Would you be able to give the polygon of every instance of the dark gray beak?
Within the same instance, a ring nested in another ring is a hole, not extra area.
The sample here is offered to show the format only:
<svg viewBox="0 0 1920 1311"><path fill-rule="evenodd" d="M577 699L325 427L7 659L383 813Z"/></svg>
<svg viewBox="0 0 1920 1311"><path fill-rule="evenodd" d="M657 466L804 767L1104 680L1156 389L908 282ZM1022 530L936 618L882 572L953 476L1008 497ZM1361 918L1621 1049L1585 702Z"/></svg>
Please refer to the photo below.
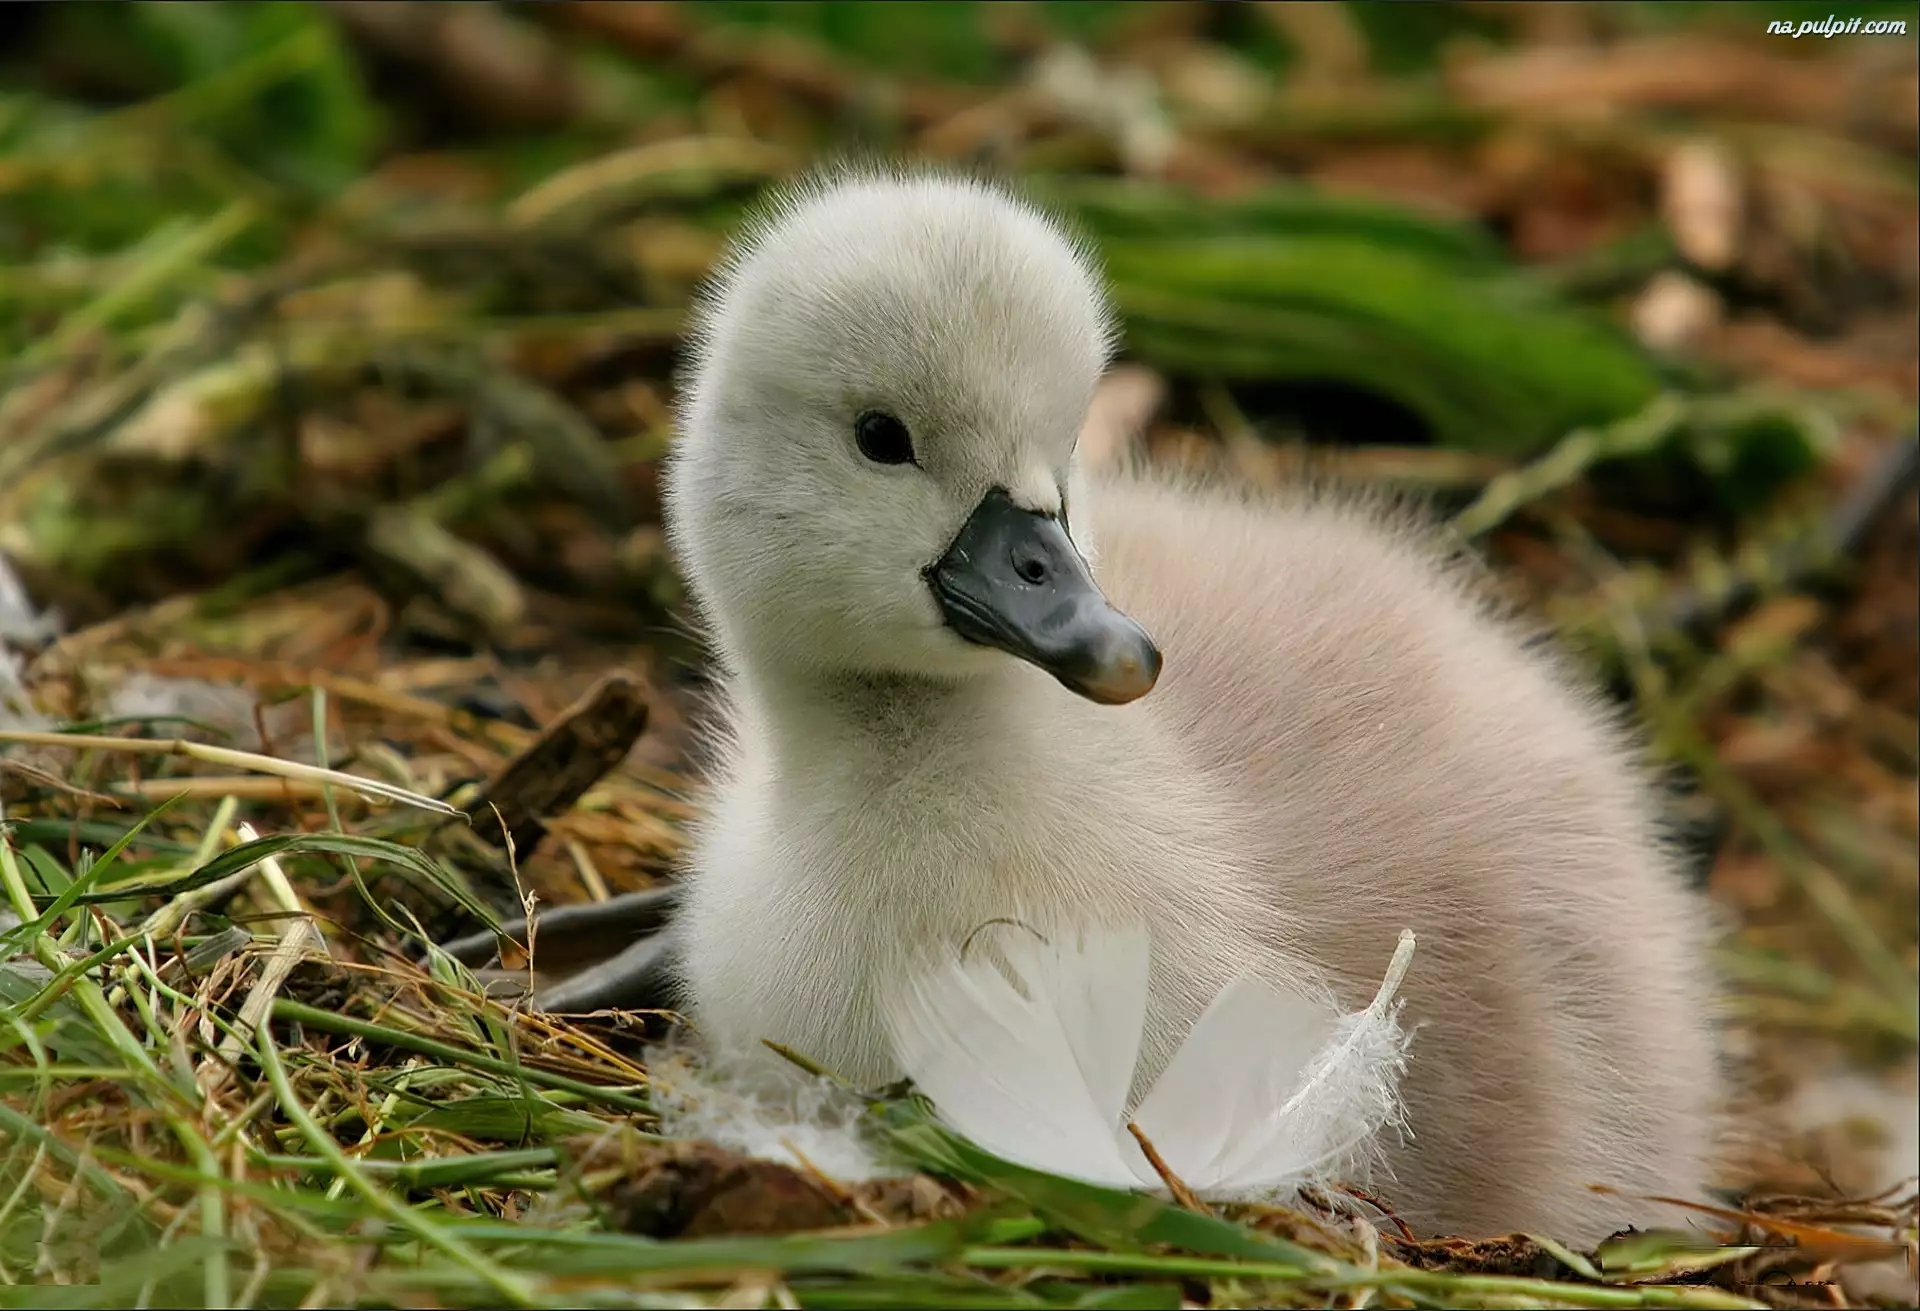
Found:
<svg viewBox="0 0 1920 1311"><path fill-rule="evenodd" d="M948 626L968 641L1002 650L1045 670L1078 694L1104 704L1124 704L1145 695L1154 685L1162 666L1162 655L1142 627L1110 604L1094 582L1085 563L1057 516L1020 509L1003 489L993 489L979 504L943 557L925 572Z"/></svg>

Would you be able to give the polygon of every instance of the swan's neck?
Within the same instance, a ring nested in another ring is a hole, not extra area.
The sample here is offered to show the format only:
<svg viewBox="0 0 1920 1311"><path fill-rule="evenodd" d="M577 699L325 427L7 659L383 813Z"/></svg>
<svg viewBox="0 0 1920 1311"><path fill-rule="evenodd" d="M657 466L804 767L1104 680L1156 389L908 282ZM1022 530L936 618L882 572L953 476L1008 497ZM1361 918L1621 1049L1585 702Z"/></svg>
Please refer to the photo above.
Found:
<svg viewBox="0 0 1920 1311"><path fill-rule="evenodd" d="M914 768L934 759L992 767L1013 760L1035 763L1062 750L1057 734L1048 734L1045 725L1078 708L1060 704L1072 695L1026 667L1010 666L1007 671L957 680L938 680L893 675L837 674L774 678L749 673L740 680L743 706L781 778L818 777L828 761L881 770Z"/></svg>

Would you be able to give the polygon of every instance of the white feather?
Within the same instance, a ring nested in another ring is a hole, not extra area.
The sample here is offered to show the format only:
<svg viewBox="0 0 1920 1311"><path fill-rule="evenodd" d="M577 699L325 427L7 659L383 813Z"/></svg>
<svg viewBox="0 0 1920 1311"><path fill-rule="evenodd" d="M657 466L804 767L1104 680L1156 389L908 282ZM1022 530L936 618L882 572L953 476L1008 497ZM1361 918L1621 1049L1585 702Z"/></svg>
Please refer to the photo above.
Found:
<svg viewBox="0 0 1920 1311"><path fill-rule="evenodd" d="M1300 1082L1313 1057L1332 1035L1338 1014L1315 1000L1278 992L1253 979L1242 976L1217 994L1140 1104L1133 1119L1178 1176L1197 1191L1212 1190L1243 1155L1249 1137L1261 1130Z"/></svg>
<svg viewBox="0 0 1920 1311"><path fill-rule="evenodd" d="M996 1155L1106 1186L1133 1187L1137 1178L1112 1131L1126 1098L1144 1020L1148 944L1142 931L1078 938L1063 946L1020 930L1001 934L996 945L1020 990L982 953L918 977L885 998L884 1011L898 1061L954 1129Z"/></svg>
<svg viewBox="0 0 1920 1311"><path fill-rule="evenodd" d="M1123 1115L1138 1059L1148 999L1150 948L1146 930L1136 926L1106 934L1091 941L1079 934L1072 952L1055 949L1031 932L1018 934L1012 959L1024 977L1034 980L1035 1000L1052 1008L1103 1123L1117 1123Z"/></svg>
<svg viewBox="0 0 1920 1311"><path fill-rule="evenodd" d="M1372 1003L1363 1011L1337 1019L1330 1039L1301 1070L1297 1065L1286 1099L1253 1119L1236 1121L1239 1134L1231 1156L1204 1187L1221 1196L1271 1193L1315 1178L1331 1176L1358 1163L1380 1129L1399 1118L1398 1080L1404 1066L1407 1038L1399 1026L1396 996L1414 951L1414 935L1404 929L1383 981ZM1285 1069L1269 1061L1268 1071L1282 1075Z"/></svg>
<svg viewBox="0 0 1920 1311"><path fill-rule="evenodd" d="M1019 990L989 960L960 960L918 976L889 997L884 1009L897 1060L952 1128L999 1156L1025 1165L1114 1187L1159 1187L1161 1182L1126 1129L1123 1119L1144 1021L1149 958L1144 930L1078 933L1049 944L1032 934L1006 935L998 946ZM1239 978L1215 997L1138 1107L1133 1120L1174 1174L1205 1197L1270 1195L1361 1162L1379 1129L1398 1118L1397 1086L1407 1048L1394 998L1414 950L1413 934L1405 931L1373 1004L1347 1017L1251 978Z"/></svg>

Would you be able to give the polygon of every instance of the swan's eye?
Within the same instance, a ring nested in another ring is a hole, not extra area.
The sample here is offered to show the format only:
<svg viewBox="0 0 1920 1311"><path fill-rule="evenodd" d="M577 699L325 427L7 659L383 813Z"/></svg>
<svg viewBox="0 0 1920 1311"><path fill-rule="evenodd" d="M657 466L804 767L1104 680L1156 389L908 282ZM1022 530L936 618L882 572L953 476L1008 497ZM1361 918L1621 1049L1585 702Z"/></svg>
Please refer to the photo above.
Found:
<svg viewBox="0 0 1920 1311"><path fill-rule="evenodd" d="M892 415L879 411L865 411L855 420L855 437L859 450L867 459L884 464L900 464L913 462L915 458L911 437L906 426Z"/></svg>

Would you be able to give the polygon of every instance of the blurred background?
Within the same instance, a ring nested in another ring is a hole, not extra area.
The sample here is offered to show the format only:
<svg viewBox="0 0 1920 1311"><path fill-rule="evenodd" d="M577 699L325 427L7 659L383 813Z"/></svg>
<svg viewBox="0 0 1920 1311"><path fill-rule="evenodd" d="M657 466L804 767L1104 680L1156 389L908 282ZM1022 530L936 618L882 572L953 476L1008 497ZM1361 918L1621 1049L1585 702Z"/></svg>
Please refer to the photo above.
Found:
<svg viewBox="0 0 1920 1311"><path fill-rule="evenodd" d="M1323 471L1428 497L1635 713L1678 785L1690 867L1727 916L1730 1042L1748 1074L1743 1177L1792 1195L1874 1194L1914 1172L1919 683L1913 435L1920 270L1920 91L1910 5L1743 4L713 3L0 5L0 724L19 731L84 720L133 737L184 732L469 797L612 668L632 674L647 731L531 834L521 873L547 903L603 897L666 877L697 789L686 771L700 661L658 525L656 462L672 441L673 374L684 307L739 218L768 184L848 152L945 162L1007 175L1094 240L1125 322L1125 353L1089 418L1088 450L1223 467L1262 484ZM345 828L412 841L390 818L277 781L116 754L14 753L0 785L30 879L50 894L160 799L178 800L141 840L133 868L177 868L225 797L263 829ZM337 960L372 959L382 933L332 861L289 862L300 898L326 915ZM1829 16L1907 21L1907 35L1769 35ZM511 906L513 883L479 857L449 853L489 901ZM365 980L308 985L350 1010Z"/></svg>

